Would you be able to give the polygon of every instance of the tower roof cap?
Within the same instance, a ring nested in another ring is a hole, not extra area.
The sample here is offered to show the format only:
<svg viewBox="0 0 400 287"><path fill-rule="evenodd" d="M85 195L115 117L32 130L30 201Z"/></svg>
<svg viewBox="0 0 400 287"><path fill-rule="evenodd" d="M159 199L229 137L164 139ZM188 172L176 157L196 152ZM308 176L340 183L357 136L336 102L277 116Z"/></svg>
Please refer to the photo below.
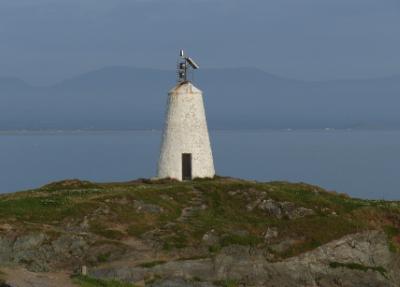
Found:
<svg viewBox="0 0 400 287"><path fill-rule="evenodd" d="M169 94L176 93L202 93L202 91L196 87L189 81L185 81L185 82L178 83L174 88L170 90Z"/></svg>

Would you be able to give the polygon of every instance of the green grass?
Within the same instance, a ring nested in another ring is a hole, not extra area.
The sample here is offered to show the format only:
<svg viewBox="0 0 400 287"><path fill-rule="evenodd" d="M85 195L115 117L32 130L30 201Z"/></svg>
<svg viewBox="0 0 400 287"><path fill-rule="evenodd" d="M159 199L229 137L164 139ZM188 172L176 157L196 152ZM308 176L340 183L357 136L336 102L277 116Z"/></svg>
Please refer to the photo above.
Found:
<svg viewBox="0 0 400 287"><path fill-rule="evenodd" d="M62 192L58 193L44 193L34 191L30 193L15 194L10 196L5 196L0 198L0 218L6 218L11 216L20 221L26 221L34 223L43 223L47 224L55 221L59 221L67 217L82 217L93 210L98 206L97 202L84 201L79 197Z"/></svg>
<svg viewBox="0 0 400 287"><path fill-rule="evenodd" d="M356 263L344 263L334 262L330 262L329 266L332 268L344 268L366 272L370 270L373 271L380 273L383 277L386 277L387 275L387 271L384 267L380 266L367 266Z"/></svg>
<svg viewBox="0 0 400 287"><path fill-rule="evenodd" d="M80 276L75 276L72 278L74 283L81 287L134 287L134 285L113 280L104 280L93 278L88 276L84 276L78 275Z"/></svg>
<svg viewBox="0 0 400 287"><path fill-rule="evenodd" d="M0 269L0 285L3 284L5 284L5 275Z"/></svg>
<svg viewBox="0 0 400 287"><path fill-rule="evenodd" d="M239 286L239 282L237 280L227 279L228 280L217 281L213 282L216 286L225 287L237 287Z"/></svg>
<svg viewBox="0 0 400 287"><path fill-rule="evenodd" d="M54 183L35 190L0 196L0 223L11 223L18 232L23 233L45 230L46 234L56 234L65 226L79 227L85 219L89 225L89 232L98 236L96 240L100 242L106 240L118 243L131 237L141 238L154 231L160 247L167 251L202 245L203 235L213 229L219 239L209 250L208 257L218 253L223 247L235 244L268 248L263 237L268 227L277 228L278 234L273 243L278 243L288 238L297 240L290 248L276 255L278 259L294 256L346 235L368 230L385 230L394 253L398 249L395 241L400 234L400 230L394 227L400 211L400 203L354 199L341 194L331 193L315 186L299 183L295 184L284 182L259 183L229 178L216 178L214 179L199 179L189 182L138 180L133 182L100 184L74 180ZM248 205L261 198L282 202L289 202L294 206L312 209L316 214L297 219L276 218L257 208L248 211ZM206 208L197 208L186 221L177 221L183 209L191 204L194 196L199 197ZM162 212L148 212L135 208L135 201L158 206ZM102 252L96 255L100 262L109 261Z"/></svg>
<svg viewBox="0 0 400 287"><path fill-rule="evenodd" d="M399 236L400 234L400 229L396 227L389 225L388 225L384 227L384 230L387 236L390 238L397 236Z"/></svg>
<svg viewBox="0 0 400 287"><path fill-rule="evenodd" d="M209 253L213 254L218 253L221 249L222 248L220 244L215 244L208 247L208 249Z"/></svg>
<svg viewBox="0 0 400 287"><path fill-rule="evenodd" d="M120 231L107 228L107 226L98 222L93 222L90 226L90 231L96 234L104 237L108 239L115 240L121 240L126 235Z"/></svg>
<svg viewBox="0 0 400 287"><path fill-rule="evenodd" d="M395 253L400 249L398 238L396 241L395 239L400 237L400 229L391 225L388 225L384 227L384 230L387 236L388 242L388 247L390 252Z"/></svg>
<svg viewBox="0 0 400 287"><path fill-rule="evenodd" d="M138 267L149 268L156 267L154 266L160 265L166 263L166 261L158 260L156 261L152 261L139 264Z"/></svg>
<svg viewBox="0 0 400 287"><path fill-rule="evenodd" d="M186 235L181 232L177 233L174 233L170 235L165 236L163 239L164 243L163 244L163 249L167 251L169 251L173 249L180 249L184 248L188 246L188 240L187 235Z"/></svg>
<svg viewBox="0 0 400 287"><path fill-rule="evenodd" d="M282 221L277 223L281 238L290 237L301 238L298 244L295 245L280 255L285 258L311 250L328 242L335 238L339 238L351 233L360 232L366 229L362 222L353 219L342 217L315 216L313 217L307 217L289 221L283 222Z"/></svg>
<svg viewBox="0 0 400 287"><path fill-rule="evenodd" d="M220 243L222 247L232 245L240 245L251 246L255 246L263 242L262 238L256 236L250 235L246 235L242 236L233 234L231 234L222 238Z"/></svg>
<svg viewBox="0 0 400 287"><path fill-rule="evenodd" d="M102 253L97 255L97 258L98 262L107 262L109 259L111 255L111 253L109 252L105 253Z"/></svg>
<svg viewBox="0 0 400 287"><path fill-rule="evenodd" d="M280 182L257 184L252 182L236 181L222 184L217 181L201 181L194 184L206 196L207 204L211 208L201 212L192 221L194 228L193 235L199 238L210 229L218 230L229 234L221 239L220 246L225 246L233 244L246 245L258 245L263 243L262 235L265 230L265 226L273 226L277 227L280 235L278 239L288 237L305 238L305 240L294 246L280 256L289 257L317 247L334 239L339 238L347 234L358 232L367 229L369 225L358 218L354 218L351 213L367 205L364 201L350 199L344 196L328 193L319 188L303 184L292 184ZM278 219L267 216L257 209L250 212L245 208L249 197L255 200L257 191L266 193L268 197L280 202L284 201L291 202L296 205L314 209L318 208L316 215L294 220ZM324 207L343 216L326 216L318 211ZM245 230L249 232L249 236L229 235L230 231ZM227 192L236 190L247 191L245 195L231 196ZM218 251L218 245L210 247L210 252Z"/></svg>

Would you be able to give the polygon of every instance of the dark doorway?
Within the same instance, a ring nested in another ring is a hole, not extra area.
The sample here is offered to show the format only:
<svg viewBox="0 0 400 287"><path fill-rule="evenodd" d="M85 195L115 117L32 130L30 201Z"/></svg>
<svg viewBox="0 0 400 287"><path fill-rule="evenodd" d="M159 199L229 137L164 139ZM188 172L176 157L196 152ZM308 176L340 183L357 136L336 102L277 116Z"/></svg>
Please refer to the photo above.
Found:
<svg viewBox="0 0 400 287"><path fill-rule="evenodd" d="M185 180L191 180L192 178L192 155L188 153L183 153L182 156L182 179Z"/></svg>

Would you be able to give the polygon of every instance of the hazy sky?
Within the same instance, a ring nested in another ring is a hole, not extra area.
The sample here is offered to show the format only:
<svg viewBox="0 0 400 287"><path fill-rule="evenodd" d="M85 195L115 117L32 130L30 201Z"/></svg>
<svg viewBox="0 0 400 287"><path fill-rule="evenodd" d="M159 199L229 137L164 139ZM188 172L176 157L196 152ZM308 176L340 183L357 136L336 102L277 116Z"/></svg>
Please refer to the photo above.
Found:
<svg viewBox="0 0 400 287"><path fill-rule="evenodd" d="M109 65L127 65L168 69L174 68L178 49L183 46L204 67L233 67L246 66L257 67L269 72L294 78L311 80L356 77L373 77L400 74L400 0L394 0L0 0L0 76L16 76L33 83L49 83L87 71Z"/></svg>

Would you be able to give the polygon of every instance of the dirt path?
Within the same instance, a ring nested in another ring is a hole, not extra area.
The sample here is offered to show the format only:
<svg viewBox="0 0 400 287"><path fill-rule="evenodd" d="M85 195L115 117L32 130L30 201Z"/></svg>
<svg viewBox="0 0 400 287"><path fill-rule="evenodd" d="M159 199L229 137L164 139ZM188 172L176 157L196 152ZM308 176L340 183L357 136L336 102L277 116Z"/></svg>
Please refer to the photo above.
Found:
<svg viewBox="0 0 400 287"><path fill-rule="evenodd" d="M22 268L17 267L13 268L7 267L9 268L2 268L0 269L5 275L6 283L13 287L73 287L77 287L77 285L73 284L70 278L70 274L64 273L36 273L30 272Z"/></svg>

